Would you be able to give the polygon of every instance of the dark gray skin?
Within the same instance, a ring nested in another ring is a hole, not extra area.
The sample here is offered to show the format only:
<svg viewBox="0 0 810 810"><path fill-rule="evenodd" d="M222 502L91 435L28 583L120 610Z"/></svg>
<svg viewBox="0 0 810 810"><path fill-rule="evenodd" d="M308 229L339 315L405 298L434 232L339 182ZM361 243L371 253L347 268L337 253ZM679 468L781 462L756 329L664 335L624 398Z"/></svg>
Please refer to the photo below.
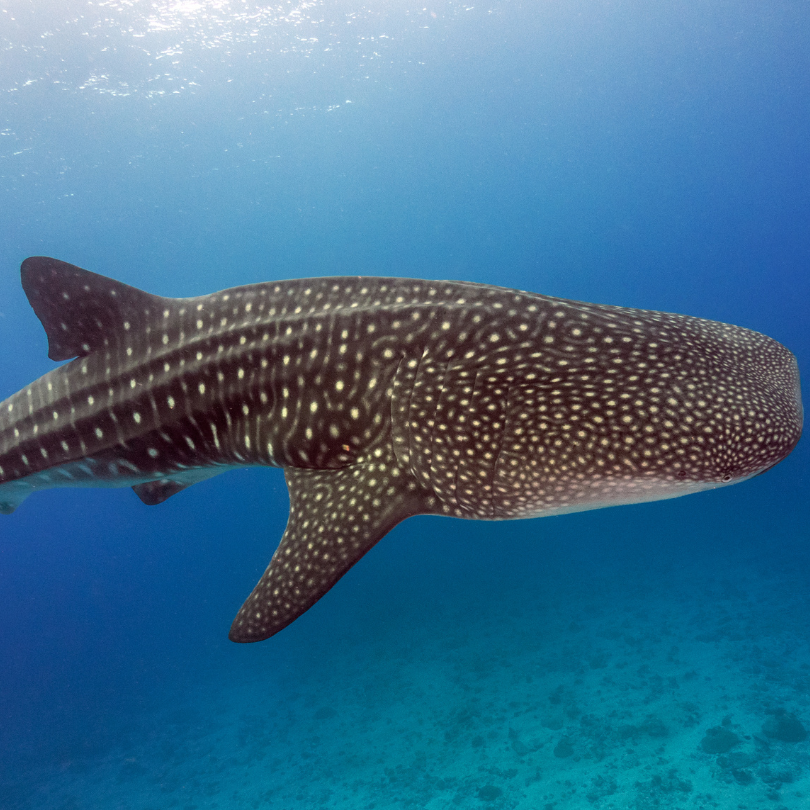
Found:
<svg viewBox="0 0 810 810"><path fill-rule="evenodd" d="M22 285L48 336L52 360L76 359L52 371L0 404L0 511L10 514L31 491L58 486L132 486L144 503L157 504L191 484L237 466L283 466L290 493L290 521L267 570L235 618L229 637L238 642L258 641L277 633L312 605L395 524L416 513L476 519L523 518L673 497L742 481L768 469L790 454L802 432L802 409L796 360L786 348L764 335L738 327L680 315L582 303L472 283L362 277L306 279L250 285L188 300L161 298L53 259L35 256L22 264Z"/></svg>

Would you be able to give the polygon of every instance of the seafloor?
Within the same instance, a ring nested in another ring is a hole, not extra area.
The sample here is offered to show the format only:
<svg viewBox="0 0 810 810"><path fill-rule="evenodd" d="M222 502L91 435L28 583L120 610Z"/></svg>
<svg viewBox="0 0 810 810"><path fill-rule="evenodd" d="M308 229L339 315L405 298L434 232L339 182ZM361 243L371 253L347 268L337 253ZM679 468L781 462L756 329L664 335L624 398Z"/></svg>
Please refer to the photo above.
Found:
<svg viewBox="0 0 810 810"><path fill-rule="evenodd" d="M240 647L238 661L213 662L210 671L188 673L189 685L162 696L136 720L122 721L122 744L101 754L79 756L66 751L58 767L32 768L4 778L5 808L153 808L265 808L343 810L395 808L518 808L525 810L696 808L795 810L810 807L810 660L806 567L789 554L772 556L766 542L746 548L692 547L662 555L621 545L609 571L583 547L559 551L543 570L513 578L494 555L514 541L490 535L494 562L484 591L470 595L471 570L462 566L464 582L454 580L448 566L420 589L418 580L402 588L403 608L347 629L330 625L329 605L295 632L312 635L312 649L287 656L279 672L270 645L262 648L260 664Z"/></svg>

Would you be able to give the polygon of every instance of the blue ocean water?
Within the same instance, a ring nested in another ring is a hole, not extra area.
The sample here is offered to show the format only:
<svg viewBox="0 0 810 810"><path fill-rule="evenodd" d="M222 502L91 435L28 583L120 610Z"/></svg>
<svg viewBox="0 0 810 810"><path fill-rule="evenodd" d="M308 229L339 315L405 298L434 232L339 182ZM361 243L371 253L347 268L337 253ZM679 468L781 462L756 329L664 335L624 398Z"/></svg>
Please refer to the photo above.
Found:
<svg viewBox="0 0 810 810"><path fill-rule="evenodd" d="M337 274L369 274L476 280L581 300L686 313L759 329L790 347L804 370L810 361L810 6L796 2L509 2L253 2L249 0L0 0L0 399L50 369L45 336L19 285L18 264L29 255L51 255L162 295L191 296L254 281ZM226 639L231 619L267 564L287 519L287 494L279 470L243 470L198 485L151 509L126 490L53 490L33 496L0 524L0 805L4 808L543 808L804 808L810 805L810 744L796 729L810 726L810 457L804 442L769 474L731 488L671 501L531 521L487 523L420 517L402 523L309 612L269 642L237 646Z"/></svg>

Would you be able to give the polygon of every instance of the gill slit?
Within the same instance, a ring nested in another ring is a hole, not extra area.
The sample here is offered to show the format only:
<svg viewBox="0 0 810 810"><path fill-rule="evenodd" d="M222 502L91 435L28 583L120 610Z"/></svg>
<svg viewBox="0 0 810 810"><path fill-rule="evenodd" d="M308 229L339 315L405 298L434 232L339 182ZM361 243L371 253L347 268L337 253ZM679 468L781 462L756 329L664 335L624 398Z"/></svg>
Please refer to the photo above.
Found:
<svg viewBox="0 0 810 810"><path fill-rule="evenodd" d="M506 393L500 437L498 444L498 448L492 468L492 475L490 481L491 517L495 517L495 483L497 479L497 470L506 439L506 435L509 415L509 408L512 386L508 386Z"/></svg>
<svg viewBox="0 0 810 810"><path fill-rule="evenodd" d="M458 495L459 490L458 486L461 467L465 460L464 455L457 460L454 484L454 494L456 505L460 510L464 511L464 506L459 502ZM475 374L473 385L469 400L469 406L466 413L467 417L471 416L474 412L474 403L478 380L480 376L480 372L478 369ZM462 442L462 447L472 441L470 437L466 442Z"/></svg>
<svg viewBox="0 0 810 810"><path fill-rule="evenodd" d="M397 388L403 384L400 381L400 373L402 368L402 364L406 361L406 355L402 353L392 378L391 387L391 394L389 402L391 433L391 446L393 457L400 467L403 466L397 452L396 423L397 425L396 412Z"/></svg>
<svg viewBox="0 0 810 810"><path fill-rule="evenodd" d="M409 464L410 470L417 480L421 480L418 473L414 466L414 443L412 440L411 415L415 391L418 381L422 362L428 353L427 347L425 347L415 369L409 393L408 406L406 418L406 430Z"/></svg>
<svg viewBox="0 0 810 810"><path fill-rule="evenodd" d="M434 469L435 446L442 401L442 397L446 390L446 383L452 363L452 359L446 362L445 368L436 398L436 404L433 416L433 428L431 432L430 453L430 460L429 464L431 483L433 489ZM439 486L442 487L442 482L439 482Z"/></svg>

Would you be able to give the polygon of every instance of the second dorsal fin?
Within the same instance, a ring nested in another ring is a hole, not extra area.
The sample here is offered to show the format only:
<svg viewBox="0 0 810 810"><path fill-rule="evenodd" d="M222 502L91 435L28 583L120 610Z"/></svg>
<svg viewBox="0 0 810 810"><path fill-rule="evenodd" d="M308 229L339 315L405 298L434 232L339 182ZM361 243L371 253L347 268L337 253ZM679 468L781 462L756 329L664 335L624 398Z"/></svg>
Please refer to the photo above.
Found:
<svg viewBox="0 0 810 810"><path fill-rule="evenodd" d="M176 481L169 479L162 479L134 485L132 489L143 503L150 506L162 503L170 497L187 488L190 484Z"/></svg>
<svg viewBox="0 0 810 810"><path fill-rule="evenodd" d="M42 323L48 338L50 359L65 360L79 356L85 356L104 346L106 341L126 328L127 323L135 330L170 301L109 278L61 261L46 257L30 257L23 262L21 268L22 286L34 311Z"/></svg>

